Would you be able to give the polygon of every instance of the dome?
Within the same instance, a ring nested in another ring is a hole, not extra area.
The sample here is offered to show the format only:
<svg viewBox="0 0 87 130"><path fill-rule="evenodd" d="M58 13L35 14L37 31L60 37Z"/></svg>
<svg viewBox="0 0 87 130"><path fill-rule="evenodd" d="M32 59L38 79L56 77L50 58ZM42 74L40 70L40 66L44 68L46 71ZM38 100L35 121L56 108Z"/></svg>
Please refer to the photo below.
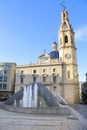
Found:
<svg viewBox="0 0 87 130"><path fill-rule="evenodd" d="M58 43L54 42L52 44L52 50L49 54L51 57L51 59L55 59L58 58L59 60L59 52L57 50L57 44Z"/></svg>
<svg viewBox="0 0 87 130"><path fill-rule="evenodd" d="M59 58L59 52L57 51L53 51L48 54L52 57L50 58L53 59Z"/></svg>

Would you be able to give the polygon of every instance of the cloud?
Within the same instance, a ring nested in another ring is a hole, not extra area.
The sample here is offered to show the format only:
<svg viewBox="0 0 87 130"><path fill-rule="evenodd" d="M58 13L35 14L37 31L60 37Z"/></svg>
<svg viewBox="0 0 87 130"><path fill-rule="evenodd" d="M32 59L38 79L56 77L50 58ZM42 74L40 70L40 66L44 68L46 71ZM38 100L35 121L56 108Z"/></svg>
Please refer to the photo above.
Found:
<svg viewBox="0 0 87 130"><path fill-rule="evenodd" d="M78 42L87 42L87 25L83 25L79 27L80 28L75 29L75 40Z"/></svg>

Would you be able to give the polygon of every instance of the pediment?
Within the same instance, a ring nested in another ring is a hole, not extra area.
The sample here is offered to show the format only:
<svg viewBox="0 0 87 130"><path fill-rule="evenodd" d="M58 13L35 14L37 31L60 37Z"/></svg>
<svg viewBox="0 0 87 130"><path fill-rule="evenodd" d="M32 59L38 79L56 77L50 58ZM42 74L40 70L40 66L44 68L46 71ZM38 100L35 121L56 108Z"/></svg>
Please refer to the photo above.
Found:
<svg viewBox="0 0 87 130"><path fill-rule="evenodd" d="M42 58L40 59L45 58L50 58L50 55L46 54L43 54L37 58Z"/></svg>
<svg viewBox="0 0 87 130"><path fill-rule="evenodd" d="M51 57L49 56L51 55L45 54L42 55L38 57L38 58L41 64L42 63L47 63Z"/></svg>

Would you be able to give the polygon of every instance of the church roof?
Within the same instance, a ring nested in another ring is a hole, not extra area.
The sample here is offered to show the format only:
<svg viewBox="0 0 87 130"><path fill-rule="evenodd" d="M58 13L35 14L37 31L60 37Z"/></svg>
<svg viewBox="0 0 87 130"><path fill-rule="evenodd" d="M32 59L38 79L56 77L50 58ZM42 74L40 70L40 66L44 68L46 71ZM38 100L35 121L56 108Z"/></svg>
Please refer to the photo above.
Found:
<svg viewBox="0 0 87 130"><path fill-rule="evenodd" d="M59 58L59 52L57 51L53 51L48 54L52 57L50 58L53 59Z"/></svg>

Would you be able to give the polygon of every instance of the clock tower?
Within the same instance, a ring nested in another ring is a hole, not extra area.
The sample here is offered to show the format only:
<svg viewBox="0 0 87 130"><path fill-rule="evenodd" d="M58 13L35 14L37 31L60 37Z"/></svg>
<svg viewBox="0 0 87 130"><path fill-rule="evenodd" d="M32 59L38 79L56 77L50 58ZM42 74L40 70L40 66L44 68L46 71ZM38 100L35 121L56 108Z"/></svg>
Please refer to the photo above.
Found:
<svg viewBox="0 0 87 130"><path fill-rule="evenodd" d="M77 65L76 54L76 50L74 38L74 32L72 27L69 21L68 16L68 12L64 9L61 14L61 23L58 34L59 44L59 58L61 62L62 60L63 66L63 74L62 81L63 81L62 85L63 95L66 100L71 103L77 103L78 101L78 74Z"/></svg>

